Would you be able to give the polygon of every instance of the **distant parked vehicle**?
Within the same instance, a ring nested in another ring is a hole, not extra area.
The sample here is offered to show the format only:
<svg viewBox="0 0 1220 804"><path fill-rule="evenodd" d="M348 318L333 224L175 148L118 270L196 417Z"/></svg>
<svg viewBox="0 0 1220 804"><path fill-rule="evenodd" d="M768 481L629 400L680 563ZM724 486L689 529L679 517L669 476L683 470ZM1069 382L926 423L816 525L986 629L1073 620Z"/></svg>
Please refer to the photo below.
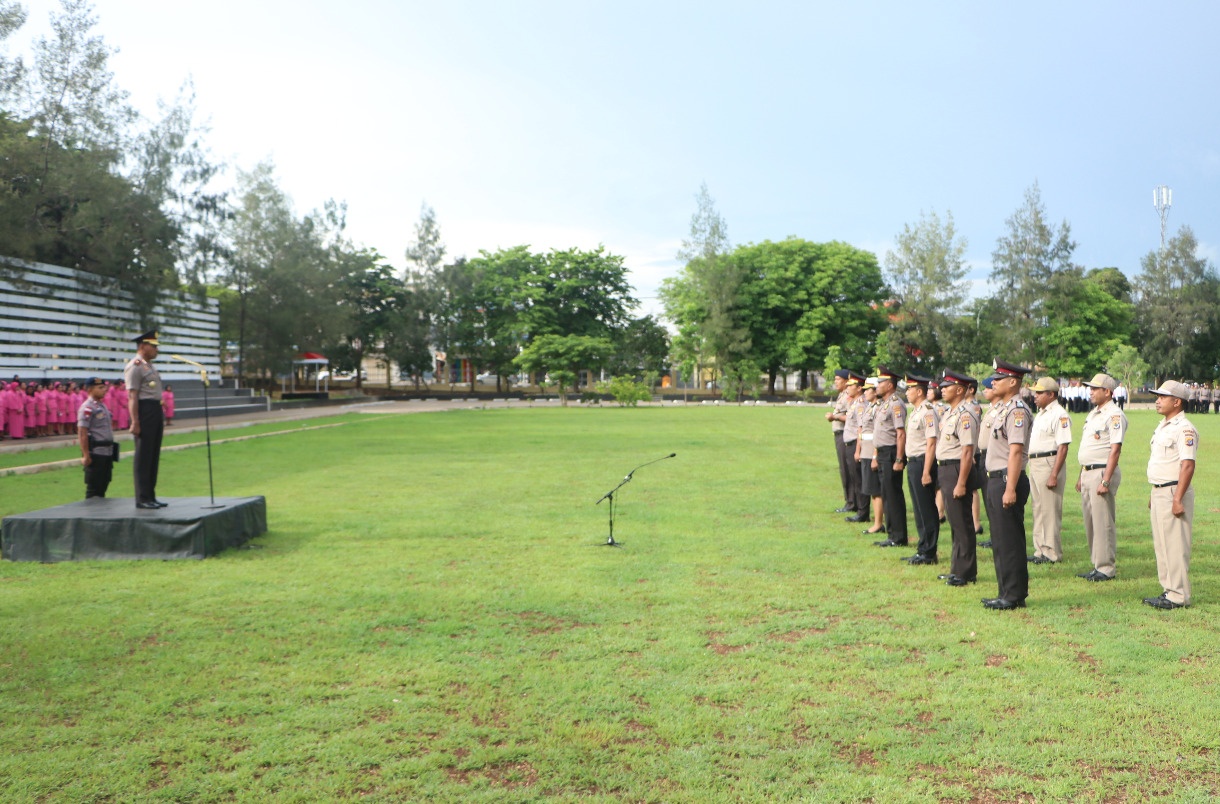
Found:
<svg viewBox="0 0 1220 804"><path fill-rule="evenodd" d="M495 374L478 374L475 379L476 384L489 385L495 386L499 385L499 375ZM511 378L505 378L504 385L511 385Z"/></svg>

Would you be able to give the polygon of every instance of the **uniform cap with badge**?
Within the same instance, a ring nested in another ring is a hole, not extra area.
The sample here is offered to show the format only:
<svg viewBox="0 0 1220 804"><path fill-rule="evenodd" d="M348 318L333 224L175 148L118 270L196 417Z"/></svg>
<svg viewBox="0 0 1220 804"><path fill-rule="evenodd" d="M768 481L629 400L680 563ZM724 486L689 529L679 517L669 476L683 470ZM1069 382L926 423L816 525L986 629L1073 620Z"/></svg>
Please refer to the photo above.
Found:
<svg viewBox="0 0 1220 804"><path fill-rule="evenodd" d="M954 385L968 386L977 384L974 378L962 372L953 370L945 370L943 377L939 385L942 388Z"/></svg>
<svg viewBox="0 0 1220 804"><path fill-rule="evenodd" d="M1049 392L1058 393L1059 389L1059 385L1053 378L1043 376L1037 380L1032 387L1032 390L1036 392Z"/></svg>
<svg viewBox="0 0 1220 804"><path fill-rule="evenodd" d="M150 345L159 347L158 335L156 329L152 329L132 339L137 345L148 343Z"/></svg>
<svg viewBox="0 0 1220 804"><path fill-rule="evenodd" d="M989 379L993 382L998 379L1013 378L1020 380L1026 375L1030 373L1032 369L1025 367L996 358L993 362L993 373Z"/></svg>
<svg viewBox="0 0 1220 804"><path fill-rule="evenodd" d="M1161 396L1172 396L1184 401L1188 401L1189 395L1189 390L1185 384L1177 381L1167 380L1157 389L1152 392L1156 395Z"/></svg>
<svg viewBox="0 0 1220 804"><path fill-rule="evenodd" d="M1090 381L1081 383L1089 388L1101 388L1111 392L1116 388L1118 384L1116 380L1108 375L1103 373L1098 373Z"/></svg>

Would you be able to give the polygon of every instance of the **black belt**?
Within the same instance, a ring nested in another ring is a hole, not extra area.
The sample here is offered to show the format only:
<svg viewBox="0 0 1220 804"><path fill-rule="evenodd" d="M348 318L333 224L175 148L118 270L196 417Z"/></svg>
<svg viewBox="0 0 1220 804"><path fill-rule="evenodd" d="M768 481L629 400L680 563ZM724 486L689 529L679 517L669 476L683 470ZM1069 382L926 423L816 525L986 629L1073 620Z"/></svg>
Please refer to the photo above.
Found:
<svg viewBox="0 0 1220 804"><path fill-rule="evenodd" d="M1178 485L1179 481L1176 480L1168 482L1159 484L1152 484L1152 488L1162 488L1174 486Z"/></svg>
<svg viewBox="0 0 1220 804"><path fill-rule="evenodd" d="M989 478L995 478L1003 476L1007 470L993 470L991 471L987 471L986 476Z"/></svg>
<svg viewBox="0 0 1220 804"><path fill-rule="evenodd" d="M1104 464L1096 464L1086 465L1081 468L1086 471L1090 471L1100 469L1104 469L1107 465L1103 463Z"/></svg>
<svg viewBox="0 0 1220 804"><path fill-rule="evenodd" d="M1028 457L1031 459L1034 459L1052 456L1057 454L1058 450L1053 450L1051 451L1046 451L1032 454Z"/></svg>
<svg viewBox="0 0 1220 804"><path fill-rule="evenodd" d="M938 466L953 466L960 465L961 461L960 459L952 459L948 460L937 460L936 462Z"/></svg>

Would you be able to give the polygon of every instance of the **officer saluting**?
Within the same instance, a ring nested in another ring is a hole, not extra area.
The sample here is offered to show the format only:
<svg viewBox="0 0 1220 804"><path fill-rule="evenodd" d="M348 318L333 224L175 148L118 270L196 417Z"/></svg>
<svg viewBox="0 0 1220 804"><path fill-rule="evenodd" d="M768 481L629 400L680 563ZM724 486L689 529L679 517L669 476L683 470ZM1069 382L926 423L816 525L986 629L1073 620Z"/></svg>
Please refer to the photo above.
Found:
<svg viewBox="0 0 1220 804"><path fill-rule="evenodd" d="M1033 417L1019 395L1022 379L1031 369L998 360L994 362L995 372L991 379L995 398L991 437L985 465L987 478L986 495L989 505L991 536L994 563L998 582L998 597L982 601L987 608L1003 610L1025 607L1028 594L1028 579L1024 509L1030 493L1029 481L1025 473Z"/></svg>
<svg viewBox="0 0 1220 804"><path fill-rule="evenodd" d="M152 361L157 357L159 346L156 330L151 330L134 339L138 354L127 363L124 374L131 422L130 427L135 443L133 466L135 486L136 508L157 509L168 505L157 500L155 492L164 424L162 405L162 380Z"/></svg>

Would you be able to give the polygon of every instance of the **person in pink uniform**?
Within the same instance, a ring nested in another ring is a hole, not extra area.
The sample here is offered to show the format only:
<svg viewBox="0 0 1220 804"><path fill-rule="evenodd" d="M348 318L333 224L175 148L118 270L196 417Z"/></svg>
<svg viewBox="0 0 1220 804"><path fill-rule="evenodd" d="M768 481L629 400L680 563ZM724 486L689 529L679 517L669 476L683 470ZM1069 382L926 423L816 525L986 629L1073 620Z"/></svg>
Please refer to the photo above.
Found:
<svg viewBox="0 0 1220 804"><path fill-rule="evenodd" d="M18 381L14 381L8 385L7 414L7 426L10 437L14 439L25 439L25 394Z"/></svg>
<svg viewBox="0 0 1220 804"><path fill-rule="evenodd" d="M131 421L130 413L127 402L127 391L124 382L120 380L115 382L116 396L119 412L115 419L116 425L120 430L125 430L129 429Z"/></svg>
<svg viewBox="0 0 1220 804"><path fill-rule="evenodd" d="M162 394L162 403L165 419L165 423L167 426L171 425L174 414L175 406L173 390L171 385L165 385Z"/></svg>
<svg viewBox="0 0 1220 804"><path fill-rule="evenodd" d="M6 385L0 383L0 441L4 440L7 436L8 397L8 390Z"/></svg>
<svg viewBox="0 0 1220 804"><path fill-rule="evenodd" d="M37 424L37 384L32 382L27 387L25 393L25 397L23 401L24 406L27 437L29 437L32 430L34 438L38 435Z"/></svg>

